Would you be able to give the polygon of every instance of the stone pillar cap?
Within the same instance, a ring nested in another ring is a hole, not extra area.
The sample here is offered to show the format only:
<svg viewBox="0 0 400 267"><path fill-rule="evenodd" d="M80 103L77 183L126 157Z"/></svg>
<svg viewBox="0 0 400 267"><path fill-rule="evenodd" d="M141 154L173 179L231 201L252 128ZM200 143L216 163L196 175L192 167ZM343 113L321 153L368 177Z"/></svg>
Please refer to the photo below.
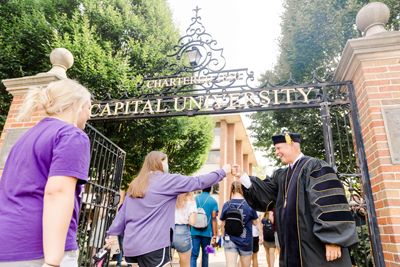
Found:
<svg viewBox="0 0 400 267"><path fill-rule="evenodd" d="M390 11L388 7L384 3L378 2L372 2L363 7L358 13L356 17L356 24L359 30L365 33L365 38L379 33L386 32L385 26L389 19L390 15Z"/></svg>
<svg viewBox="0 0 400 267"><path fill-rule="evenodd" d="M52 64L52 69L47 73L54 73L59 74L66 78L67 78L66 73L67 70L73 66L74 60L72 53L68 50L64 48L56 48L51 52L50 56L50 60Z"/></svg>

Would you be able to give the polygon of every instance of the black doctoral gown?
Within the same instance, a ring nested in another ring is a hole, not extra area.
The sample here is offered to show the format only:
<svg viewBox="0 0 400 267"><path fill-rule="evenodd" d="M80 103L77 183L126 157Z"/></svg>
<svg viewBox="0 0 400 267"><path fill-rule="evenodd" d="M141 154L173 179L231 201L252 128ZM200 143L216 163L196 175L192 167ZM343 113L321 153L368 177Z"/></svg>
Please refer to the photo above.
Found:
<svg viewBox="0 0 400 267"><path fill-rule="evenodd" d="M321 160L305 156L295 164L293 169L289 168L280 169L274 172L272 178L268 177L264 180L250 176L252 184L249 190L242 185L245 198L249 205L254 209L262 212L275 208L275 223L281 248L280 259L280 267L312 267L341 266L352 267L348 248L358 247L358 239L355 222L346 198L343 186L335 172L327 163ZM342 255L339 259L327 262L325 244L332 244L340 246ZM285 196L285 183L287 190L286 208L284 208Z"/></svg>

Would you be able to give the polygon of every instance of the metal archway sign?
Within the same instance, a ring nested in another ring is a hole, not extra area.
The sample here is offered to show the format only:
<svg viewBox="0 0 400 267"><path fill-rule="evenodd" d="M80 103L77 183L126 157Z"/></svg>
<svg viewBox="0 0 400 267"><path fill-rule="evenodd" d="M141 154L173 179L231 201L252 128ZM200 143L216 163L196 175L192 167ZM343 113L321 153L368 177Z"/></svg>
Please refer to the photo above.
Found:
<svg viewBox="0 0 400 267"><path fill-rule="evenodd" d="M375 266L384 266L384 259L370 181L360 124L354 87L351 81L334 82L334 77L330 75L327 81L318 78L315 71L310 81L306 83L298 83L292 79L291 73L286 83L278 86L271 84L268 77L265 83L258 87L253 87L254 73L245 68L225 70L226 64L222 48L216 48L217 43L205 30L197 13L200 9L196 6L196 14L185 34L173 48L173 53L169 55L160 75L155 77L144 77L135 90L125 90L121 92L114 92L110 90L102 100L94 101L91 108L91 121L102 120L122 120L161 117L222 114L283 109L321 108L321 122L323 130L326 160L337 172L342 181L348 189L353 210L366 209L367 215L362 218L354 212L355 218L360 220L362 235L365 225L368 229L367 237L362 236L360 243L364 249L364 253L359 253L360 249L353 251L357 266L368 266L367 243L371 243ZM196 51L199 53L196 61L189 60L188 53ZM354 188L352 184L362 184L362 192ZM343 157L346 153L351 162L345 164ZM345 135L341 137L340 127L344 127Z"/></svg>
<svg viewBox="0 0 400 267"><path fill-rule="evenodd" d="M91 120L116 120L174 116L188 116L232 113L278 109L285 109L319 107L321 103L329 103L333 105L349 103L347 92L342 92L341 87L351 82L333 82L333 76L328 77L329 81L323 81L317 77L315 71L312 78L308 83L300 84L293 80L291 74L286 84L279 86L272 85L268 79L264 84L258 87L253 87L249 84L254 81L254 73L246 68L225 70L226 64L222 48L216 48L217 42L205 30L197 13L200 9L195 7L196 16L192 18L192 23L186 31L186 35L180 38L177 45L173 46L173 53L167 56L167 60L162 69L162 75L155 77L145 77L135 90L129 91L125 89L118 97L113 99L111 95L119 94L110 90L105 98L94 102L91 109ZM199 52L198 62L190 62L187 53L195 50Z"/></svg>

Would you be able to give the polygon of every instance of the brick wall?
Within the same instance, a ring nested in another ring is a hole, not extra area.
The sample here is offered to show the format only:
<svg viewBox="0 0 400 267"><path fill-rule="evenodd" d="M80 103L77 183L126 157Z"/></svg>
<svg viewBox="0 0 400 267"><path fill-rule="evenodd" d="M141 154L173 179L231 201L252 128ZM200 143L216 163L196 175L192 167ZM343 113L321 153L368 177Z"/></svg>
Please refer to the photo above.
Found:
<svg viewBox="0 0 400 267"><path fill-rule="evenodd" d="M390 154L381 108L400 105L400 57L373 61L361 62L355 73L353 78L360 117L360 121L364 142L375 205L386 265L392 267L400 267L400 165L393 165L391 162Z"/></svg>
<svg viewBox="0 0 400 267"><path fill-rule="evenodd" d="M228 124L227 139L227 162L225 163L232 165L236 163L236 142L235 127L235 123L230 123L232 124ZM226 180L225 195L225 201L229 200L231 185L234 180L234 176L232 174L228 174L226 178L223 180Z"/></svg>
<svg viewBox="0 0 400 267"><path fill-rule="evenodd" d="M236 149L235 153L236 155L236 159L235 164L238 164L244 171L244 160L243 149L242 140L236 140ZM238 180L235 176L234 180Z"/></svg>
<svg viewBox="0 0 400 267"><path fill-rule="evenodd" d="M227 161L227 147L228 129L228 125L226 121L227 120L221 120L220 125L220 168L224 167L223 166ZM226 200L225 199L225 188L227 187L226 183L227 185L226 179L223 179L223 180L219 182L219 201L218 206L219 204L219 210L222 210L222 207Z"/></svg>
<svg viewBox="0 0 400 267"><path fill-rule="evenodd" d="M24 100L24 96L17 95L13 97L13 98L7 117L0 139L0 150L6 136L7 132L8 129L23 128L29 128L35 126L38 122L44 118L44 113L43 109L39 110L33 114L32 118L28 121L19 122L15 120L18 115ZM1 168L0 173L0 180L3 171Z"/></svg>
<svg viewBox="0 0 400 267"><path fill-rule="evenodd" d="M30 76L19 78L4 80L0 81L5 85L8 92L13 95L13 98L7 117L0 139L0 150L2 146L5 138L9 129L28 128L35 126L38 122L44 118L44 110L39 110L35 112L29 121L17 122L16 117L18 116L19 112L29 88L34 87L46 87L49 83L63 79L67 78L57 73L42 73L35 76ZM4 170L0 169L0 180L3 171Z"/></svg>
<svg viewBox="0 0 400 267"><path fill-rule="evenodd" d="M249 173L249 156L248 154L244 154L243 157L243 172Z"/></svg>

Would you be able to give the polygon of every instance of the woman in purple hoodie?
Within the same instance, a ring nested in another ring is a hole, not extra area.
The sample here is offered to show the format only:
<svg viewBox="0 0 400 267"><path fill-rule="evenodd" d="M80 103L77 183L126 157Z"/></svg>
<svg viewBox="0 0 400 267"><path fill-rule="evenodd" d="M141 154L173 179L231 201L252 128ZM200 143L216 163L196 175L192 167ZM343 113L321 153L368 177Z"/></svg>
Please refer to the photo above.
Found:
<svg viewBox="0 0 400 267"><path fill-rule="evenodd" d="M138 176L131 183L123 206L107 232L107 235L119 235L125 231L123 246L126 262L130 264L139 264L140 267L153 266L171 266L172 258L171 260L170 248L173 236L173 231L175 223L175 208L178 195L184 193L199 190L214 185L223 179L227 174L231 172L231 167L228 163L221 169L208 174L195 177L189 177L178 174L172 174L168 173L168 166L167 155L161 152L155 151L151 151L146 157L141 170ZM111 246L111 240L106 240L107 244Z"/></svg>

